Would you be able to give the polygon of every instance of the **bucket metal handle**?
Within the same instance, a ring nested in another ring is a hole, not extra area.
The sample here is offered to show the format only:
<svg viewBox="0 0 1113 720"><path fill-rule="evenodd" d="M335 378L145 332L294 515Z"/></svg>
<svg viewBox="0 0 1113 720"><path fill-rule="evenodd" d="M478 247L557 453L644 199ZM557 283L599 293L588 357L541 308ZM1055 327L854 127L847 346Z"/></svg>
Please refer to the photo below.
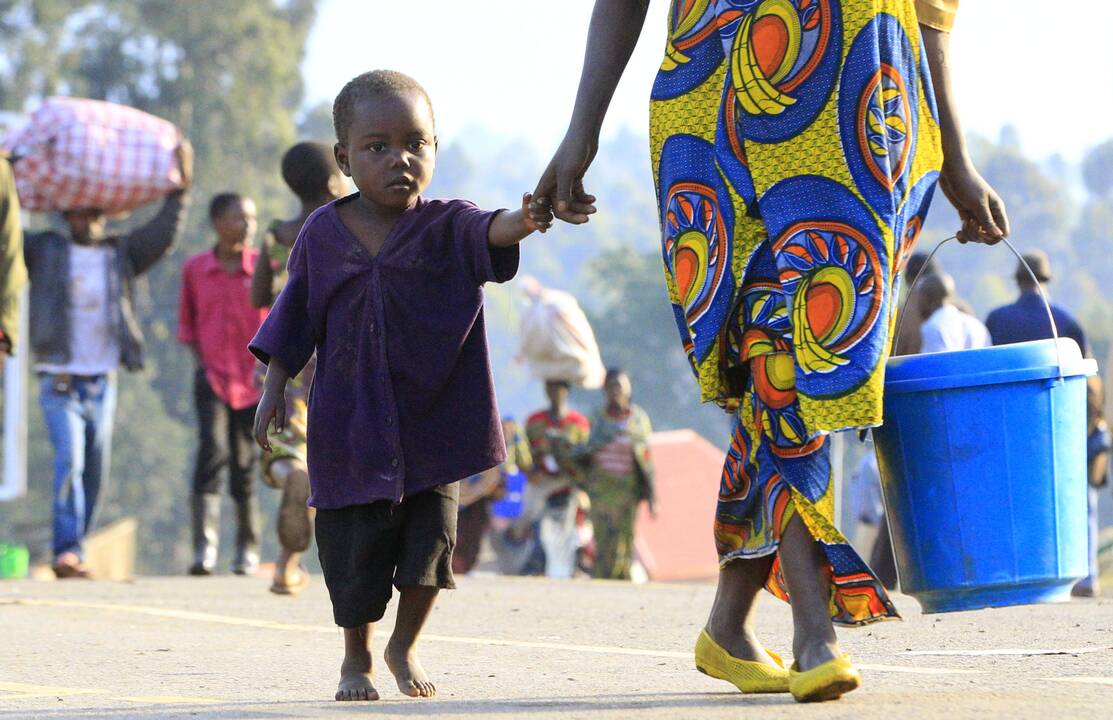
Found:
<svg viewBox="0 0 1113 720"><path fill-rule="evenodd" d="M1032 280L1043 303L1056 344L1055 349L1060 381L1064 379L1063 363L1058 341L1060 337L1049 300L1043 289L1042 284L1024 258L1007 238L1002 237L1001 240L1017 258ZM908 288L910 297L931 261L943 246L953 240L957 240L957 234L944 239L933 249ZM901 331L907 314L902 311L899 315L898 322L894 339L901 337Z"/></svg>

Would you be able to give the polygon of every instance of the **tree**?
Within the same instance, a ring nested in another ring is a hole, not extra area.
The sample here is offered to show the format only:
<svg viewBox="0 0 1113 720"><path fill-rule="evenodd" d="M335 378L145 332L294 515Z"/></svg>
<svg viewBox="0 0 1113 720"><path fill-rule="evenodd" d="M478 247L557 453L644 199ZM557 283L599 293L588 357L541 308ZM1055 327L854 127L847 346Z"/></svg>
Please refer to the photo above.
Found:
<svg viewBox="0 0 1113 720"><path fill-rule="evenodd" d="M1084 158L1082 166L1082 176L1087 189L1094 198L1108 199L1113 191L1113 138L1093 148Z"/></svg>
<svg viewBox="0 0 1113 720"><path fill-rule="evenodd" d="M587 264L586 281L596 294L597 302L588 314L607 364L624 368L630 376L637 403L647 410L657 429L693 428L714 444L725 446L729 431L729 416L714 405L702 405L699 400L699 388L681 344L666 292L661 259L659 253L636 253L627 247L601 252Z"/></svg>
<svg viewBox="0 0 1113 720"><path fill-rule="evenodd" d="M175 122L192 141L196 152L195 202L184 239L175 252L152 271L137 307L147 326L149 367L139 375L122 378L112 478L106 490L104 518L139 512L144 536L141 570L174 570L185 566L184 547L176 541L184 535L192 445L192 361L175 341L178 279L182 260L211 243L205 201L216 191L234 190L256 198L264 219L284 215L294 202L278 175L281 152L297 139L295 116L303 95L300 67L317 0L192 0L186 3L169 0L0 0L0 50L6 61L0 65L0 108L21 111L47 95L60 93L125 103ZM41 514L41 491L49 476L48 450L41 423L33 424L32 481L36 486L28 502L0 508L4 516ZM144 213L137 213L129 222L140 222Z"/></svg>
<svg viewBox="0 0 1113 720"><path fill-rule="evenodd" d="M1003 199L1007 207L1012 234L1010 239L1021 251L1038 248L1046 250L1056 266L1067 267L1076 262L1070 235L1071 202L1068 190L1030 159L1024 156L1020 147L1009 140L1009 133L1003 133L1010 144L999 145L977 137L971 138L970 145L977 167ZM1016 291L1012 281L1015 259L1005 247L958 247L952 244L936 256L944 269L955 277L960 295L971 303L979 316L984 318L991 309L1009 300ZM918 249L930 252L941 238L952 236L959 226L958 217L941 192L937 190Z"/></svg>

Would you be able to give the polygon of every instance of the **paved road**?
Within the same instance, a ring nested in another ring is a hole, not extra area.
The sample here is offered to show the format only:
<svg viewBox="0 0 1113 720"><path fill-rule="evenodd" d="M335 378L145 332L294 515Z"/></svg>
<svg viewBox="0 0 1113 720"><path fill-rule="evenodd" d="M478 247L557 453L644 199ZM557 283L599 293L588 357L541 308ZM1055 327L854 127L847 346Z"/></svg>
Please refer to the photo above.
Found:
<svg viewBox="0 0 1113 720"><path fill-rule="evenodd" d="M932 616L922 616L911 598L896 598L907 620L841 632L843 645L863 667L865 687L833 704L799 706L788 696L743 696L693 670L689 650L714 596L710 585L648 585L493 578L463 578L457 591L442 595L422 646L422 657L442 692L436 700L413 700L400 696L383 667L376 679L385 699L370 706L331 702L342 642L330 621L328 601L320 579L299 599L271 596L261 578L144 578L131 583L0 582L0 718L338 718L345 717L530 718L763 718L1113 718L1113 603L1110 599ZM790 619L787 607L768 597L762 601L763 638L772 649L788 650Z"/></svg>

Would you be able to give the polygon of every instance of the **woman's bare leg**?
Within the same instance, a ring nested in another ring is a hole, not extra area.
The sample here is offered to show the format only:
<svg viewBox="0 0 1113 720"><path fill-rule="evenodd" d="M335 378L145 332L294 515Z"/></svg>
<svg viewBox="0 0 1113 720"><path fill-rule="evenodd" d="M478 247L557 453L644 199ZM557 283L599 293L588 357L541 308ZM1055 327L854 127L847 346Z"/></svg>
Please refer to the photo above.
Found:
<svg viewBox="0 0 1113 720"><path fill-rule="evenodd" d="M769 576L773 559L771 555L763 558L734 560L721 567L715 599L706 627L711 638L733 656L743 660L775 664L755 635L756 599Z"/></svg>
<svg viewBox="0 0 1113 720"><path fill-rule="evenodd" d="M794 627L793 653L797 670L807 671L842 655L830 616L829 603L831 582L827 559L817 540L809 532L799 515L793 515L782 535L779 551L782 569L790 598Z"/></svg>

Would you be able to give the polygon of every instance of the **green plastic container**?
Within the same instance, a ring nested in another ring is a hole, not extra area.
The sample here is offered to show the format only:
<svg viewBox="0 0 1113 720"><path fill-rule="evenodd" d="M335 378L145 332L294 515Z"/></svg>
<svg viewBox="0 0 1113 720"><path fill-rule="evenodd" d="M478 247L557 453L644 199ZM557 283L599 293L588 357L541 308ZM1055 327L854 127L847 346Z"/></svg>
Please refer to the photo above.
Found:
<svg viewBox="0 0 1113 720"><path fill-rule="evenodd" d="M0 543L0 579L22 579L28 577L29 567L29 549L24 546Z"/></svg>

